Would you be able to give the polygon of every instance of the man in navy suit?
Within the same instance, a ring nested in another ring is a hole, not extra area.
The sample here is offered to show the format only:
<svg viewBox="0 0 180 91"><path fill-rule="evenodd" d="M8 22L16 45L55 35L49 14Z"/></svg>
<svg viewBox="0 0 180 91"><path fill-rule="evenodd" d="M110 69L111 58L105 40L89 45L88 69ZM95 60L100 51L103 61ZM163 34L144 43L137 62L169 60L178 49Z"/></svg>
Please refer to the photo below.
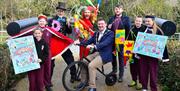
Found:
<svg viewBox="0 0 180 91"><path fill-rule="evenodd" d="M112 61L113 60L112 57L112 50L113 52L112 48L114 41L114 33L110 30L107 29L106 26L107 25L104 19L103 18L99 18L98 21L98 31L96 32L95 33L89 40L85 42L81 42L75 41L75 44L78 44L87 45L88 48L92 48L94 50L93 53L87 56L88 59L92 61L88 64L89 74L89 87L91 87L87 90L89 91L96 91L96 82L95 84L96 76L96 68L98 68L102 66L102 65Z"/></svg>

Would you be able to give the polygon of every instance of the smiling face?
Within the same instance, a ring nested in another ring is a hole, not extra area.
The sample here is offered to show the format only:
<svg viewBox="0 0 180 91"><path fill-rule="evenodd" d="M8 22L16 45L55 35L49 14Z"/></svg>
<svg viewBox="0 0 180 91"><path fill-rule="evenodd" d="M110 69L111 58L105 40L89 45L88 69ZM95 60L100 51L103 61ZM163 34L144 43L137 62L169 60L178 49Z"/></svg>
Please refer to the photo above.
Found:
<svg viewBox="0 0 180 91"><path fill-rule="evenodd" d="M43 18L42 18L38 20L38 23L40 27L45 27L47 23L47 21Z"/></svg>
<svg viewBox="0 0 180 91"><path fill-rule="evenodd" d="M106 30L106 25L107 25L105 21L103 20L99 20L98 23L98 28L100 32L104 30L105 28Z"/></svg>
<svg viewBox="0 0 180 91"><path fill-rule="evenodd" d="M84 11L84 17L87 19L89 19L91 15L91 11L87 9L85 10Z"/></svg>
<svg viewBox="0 0 180 91"><path fill-rule="evenodd" d="M148 27L153 27L154 22L152 18L145 18L145 25Z"/></svg>
<svg viewBox="0 0 180 91"><path fill-rule="evenodd" d="M64 16L65 12L63 9L57 9L56 12L57 10L57 15L60 16Z"/></svg>
<svg viewBox="0 0 180 91"><path fill-rule="evenodd" d="M42 31L37 29L38 30L35 30L33 34L34 36L38 41L41 40L43 33Z"/></svg>
<svg viewBox="0 0 180 91"><path fill-rule="evenodd" d="M138 28L142 26L140 25L144 22L143 21L142 17L136 17L135 22L135 26Z"/></svg>

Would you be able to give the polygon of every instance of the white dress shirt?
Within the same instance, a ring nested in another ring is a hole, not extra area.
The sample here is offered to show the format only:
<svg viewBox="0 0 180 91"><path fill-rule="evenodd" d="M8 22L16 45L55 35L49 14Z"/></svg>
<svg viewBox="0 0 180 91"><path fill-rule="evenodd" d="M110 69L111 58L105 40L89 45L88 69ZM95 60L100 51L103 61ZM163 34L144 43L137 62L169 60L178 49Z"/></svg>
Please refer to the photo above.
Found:
<svg viewBox="0 0 180 91"><path fill-rule="evenodd" d="M99 42L102 37L106 29L102 30L104 31L99 32L99 35L98 40Z"/></svg>

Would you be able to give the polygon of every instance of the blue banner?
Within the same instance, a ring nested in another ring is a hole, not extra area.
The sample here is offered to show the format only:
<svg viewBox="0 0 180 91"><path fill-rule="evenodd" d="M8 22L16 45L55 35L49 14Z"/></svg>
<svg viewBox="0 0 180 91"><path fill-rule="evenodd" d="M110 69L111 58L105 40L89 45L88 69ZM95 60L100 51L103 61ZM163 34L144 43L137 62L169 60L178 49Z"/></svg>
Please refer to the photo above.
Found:
<svg viewBox="0 0 180 91"><path fill-rule="evenodd" d="M36 69L40 68L40 66L38 62L37 63L38 58L36 49L34 41L33 36L25 36L27 37L23 37L12 39L7 40L7 43L9 47L11 58L12 60L15 73L16 74L22 73Z"/></svg>
<svg viewBox="0 0 180 91"><path fill-rule="evenodd" d="M134 53L136 53L152 57L160 59L162 59L164 50L165 48L165 46L167 42L168 37L166 36L151 34L140 32L139 31L135 42L135 44L133 50Z"/></svg>

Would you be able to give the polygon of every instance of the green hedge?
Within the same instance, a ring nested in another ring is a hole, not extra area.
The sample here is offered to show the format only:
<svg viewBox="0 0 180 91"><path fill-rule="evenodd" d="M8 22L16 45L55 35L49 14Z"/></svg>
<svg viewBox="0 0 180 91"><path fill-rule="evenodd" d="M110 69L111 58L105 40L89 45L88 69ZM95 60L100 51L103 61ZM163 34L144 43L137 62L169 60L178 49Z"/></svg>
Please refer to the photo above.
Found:
<svg viewBox="0 0 180 91"><path fill-rule="evenodd" d="M162 86L162 90L165 91L180 91L180 42L178 41L169 41L168 45L168 49L170 57L170 61L165 63L160 62L159 75L159 80Z"/></svg>
<svg viewBox="0 0 180 91"><path fill-rule="evenodd" d="M25 74L15 75L13 68L12 61L11 61L8 48L6 44L0 44L0 91L7 91L9 87L10 88L13 87L14 84L19 80L24 77L25 77Z"/></svg>

